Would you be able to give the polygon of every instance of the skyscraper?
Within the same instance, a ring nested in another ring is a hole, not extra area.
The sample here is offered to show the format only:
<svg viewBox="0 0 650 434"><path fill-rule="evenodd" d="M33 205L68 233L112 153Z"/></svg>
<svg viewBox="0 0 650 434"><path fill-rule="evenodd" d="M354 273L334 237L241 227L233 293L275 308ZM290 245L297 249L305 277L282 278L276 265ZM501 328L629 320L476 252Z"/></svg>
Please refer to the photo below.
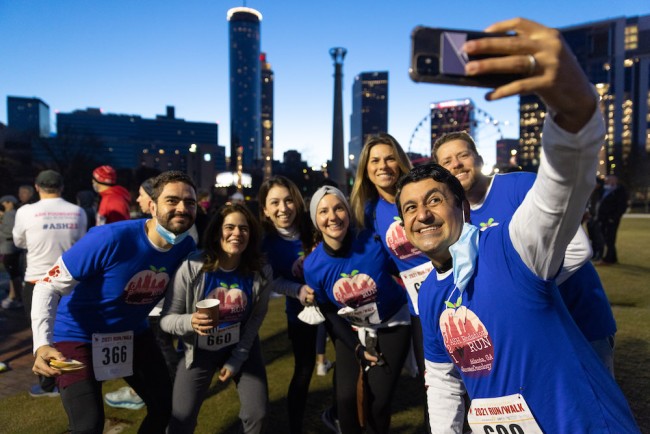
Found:
<svg viewBox="0 0 650 434"><path fill-rule="evenodd" d="M358 161L365 140L370 135L388 131L388 71L380 72L363 72L355 77L352 90L352 108L350 132L350 140L348 154L355 157L350 158L350 166L357 166L353 163Z"/></svg>
<svg viewBox="0 0 650 434"><path fill-rule="evenodd" d="M245 7L238 7L228 10L227 17L229 23L230 93L231 169L235 170L237 148L242 147L242 164L245 171L253 167L256 162L262 159L261 138L261 89L260 36L260 23L262 16L257 10Z"/></svg>
<svg viewBox="0 0 650 434"><path fill-rule="evenodd" d="M39 98L31 98L8 96L7 101L8 126L17 131L28 135L32 137L48 137L50 133L50 113L49 106Z"/></svg>
<svg viewBox="0 0 650 434"><path fill-rule="evenodd" d="M471 99L464 99L462 100L453 100L435 103L431 103L431 150L433 150L433 146L436 140L446 133L465 131L474 137L475 133L474 111L475 107Z"/></svg>
<svg viewBox="0 0 650 434"><path fill-rule="evenodd" d="M262 153L264 160L264 178L266 179L271 176L272 172L273 152L273 120L274 84L273 86L274 76L270 64L266 60L266 53L262 53L260 58L262 79L261 88L261 117L262 121L261 125L262 139Z"/></svg>
<svg viewBox="0 0 650 434"><path fill-rule="evenodd" d="M599 170L600 174L619 173L628 163L639 161L635 156L646 156L650 148L650 15L632 17L623 17L578 25L559 30L571 48L590 81L595 85L601 97L601 106L607 125L607 136ZM536 170L539 164L540 141L545 105L535 96L520 97L520 143L519 162L525 170Z"/></svg>

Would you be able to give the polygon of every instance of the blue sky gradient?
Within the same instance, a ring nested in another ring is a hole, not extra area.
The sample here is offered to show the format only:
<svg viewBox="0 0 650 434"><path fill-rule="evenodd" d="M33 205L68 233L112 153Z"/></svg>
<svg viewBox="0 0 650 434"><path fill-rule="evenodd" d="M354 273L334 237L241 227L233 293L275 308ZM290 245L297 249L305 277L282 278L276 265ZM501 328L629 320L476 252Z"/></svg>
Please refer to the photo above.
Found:
<svg viewBox="0 0 650 434"><path fill-rule="evenodd" d="M109 113L134 114L149 118L165 113L165 105L175 105L177 117L192 121L219 122L219 142L229 150L228 27L226 17L228 8L245 5L242 1L220 0L99 0L0 0L0 122L7 123L6 96L38 97L50 105L54 124L54 112L98 107ZM275 73L275 159L281 160L283 151L296 148L311 165L320 165L331 156L333 97L333 66L328 50L338 45L348 49L344 65L344 135L347 148L351 107L351 90L354 76L362 71L389 70L389 130L406 149L417 124L428 114L430 102L471 97L482 111L503 123L502 132L506 138L518 138L517 97L493 103L484 102L485 89L412 83L408 75L411 30L418 25L481 30L493 22L521 15L557 28L615 17L650 14L649 0L621 0L473 1L443 1L331 0L318 2L251 0L245 4L262 12L261 44ZM479 129L479 146L488 165L494 162L494 141L499 137L494 126ZM427 127L416 133L410 149L419 153L428 150Z"/></svg>

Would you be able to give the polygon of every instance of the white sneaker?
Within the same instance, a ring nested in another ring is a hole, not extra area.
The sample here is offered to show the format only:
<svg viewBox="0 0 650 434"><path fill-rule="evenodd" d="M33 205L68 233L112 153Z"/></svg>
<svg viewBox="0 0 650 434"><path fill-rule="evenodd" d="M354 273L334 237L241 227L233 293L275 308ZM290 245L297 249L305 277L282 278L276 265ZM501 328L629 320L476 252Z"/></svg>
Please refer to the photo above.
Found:
<svg viewBox="0 0 650 434"><path fill-rule="evenodd" d="M328 372L332 367L332 363L328 360L327 360L323 363L317 363L317 375L320 376L326 376Z"/></svg>
<svg viewBox="0 0 650 434"><path fill-rule="evenodd" d="M107 405L117 408L123 408L133 410L141 409L145 405L143 401L135 392L131 387L125 386L114 392L106 393L104 399Z"/></svg>

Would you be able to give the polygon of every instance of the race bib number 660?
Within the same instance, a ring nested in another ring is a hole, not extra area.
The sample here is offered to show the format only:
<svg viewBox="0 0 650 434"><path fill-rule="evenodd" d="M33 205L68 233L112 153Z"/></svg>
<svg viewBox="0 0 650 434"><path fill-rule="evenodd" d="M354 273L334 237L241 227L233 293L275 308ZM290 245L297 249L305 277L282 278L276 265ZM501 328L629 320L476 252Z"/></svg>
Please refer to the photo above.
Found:
<svg viewBox="0 0 650 434"><path fill-rule="evenodd" d="M99 381L129 376L133 374L133 331L128 331L117 333L106 333L104 334L96 333L92 335L93 368L95 373L96 380Z"/></svg>

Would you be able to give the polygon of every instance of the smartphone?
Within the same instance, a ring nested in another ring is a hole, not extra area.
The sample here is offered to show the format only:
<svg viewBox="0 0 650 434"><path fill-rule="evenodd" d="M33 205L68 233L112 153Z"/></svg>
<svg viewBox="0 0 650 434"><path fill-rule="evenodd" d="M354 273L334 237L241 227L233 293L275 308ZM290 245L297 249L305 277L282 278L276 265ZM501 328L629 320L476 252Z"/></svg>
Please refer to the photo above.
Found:
<svg viewBox="0 0 650 434"><path fill-rule="evenodd" d="M463 44L469 40L487 37L508 37L513 35L505 33L491 33L453 29L433 28L418 26L412 32L411 38L412 42L411 59L409 74L412 80L416 82L423 82L494 88L524 77L519 74L489 74L470 76L465 76L465 65L470 61L489 57L491 56L468 56L462 49Z"/></svg>

